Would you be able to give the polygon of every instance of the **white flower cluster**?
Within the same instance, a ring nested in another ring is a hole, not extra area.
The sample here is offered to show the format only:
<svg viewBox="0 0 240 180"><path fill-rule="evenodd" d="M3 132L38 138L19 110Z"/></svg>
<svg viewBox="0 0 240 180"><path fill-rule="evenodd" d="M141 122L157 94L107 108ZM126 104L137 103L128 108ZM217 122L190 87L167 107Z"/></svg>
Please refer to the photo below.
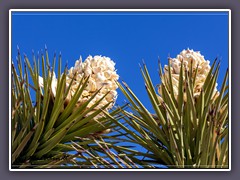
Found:
<svg viewBox="0 0 240 180"><path fill-rule="evenodd" d="M87 78L89 75L89 80L87 85L78 101L78 104L81 104L89 100L95 92L96 93L99 89L101 89L99 92L91 101L87 107L89 108L93 105L99 100L107 93L109 94L97 105L96 109L101 108L110 102L112 102L108 107L108 109L112 108L115 102L117 95L116 89L118 88L116 82L114 82L118 80L119 76L116 72L115 68L115 64L109 57L101 56L88 56L86 60L82 62L81 58L75 62L75 66L70 68L68 72L67 79L67 86L70 84L71 80L75 77L71 86L67 99L71 99L76 91L82 78Z"/></svg>
<svg viewBox="0 0 240 180"><path fill-rule="evenodd" d="M88 56L86 60L82 62L81 58L75 62L75 66L70 68L67 75L66 80L66 87L69 87L70 83L73 78L73 81L66 99L69 101L71 100L78 88L82 78L86 78L89 77L89 80L78 101L76 105L78 106L89 100L93 94L100 90L98 94L91 100L87 107L88 109L93 105L99 100L107 93L109 94L103 98L100 102L95 109L99 109L106 105L106 104L110 103L106 110L108 110L113 107L117 97L117 92L116 90L118 87L115 81L118 81L119 76L116 72L115 68L115 64L109 57L101 56ZM57 83L57 79L54 72L52 79L52 84L51 88L53 97L57 96L56 95ZM43 78L39 76L39 83L40 87L44 87ZM81 84L80 87L81 89ZM92 112L87 115L92 113Z"/></svg>
<svg viewBox="0 0 240 180"><path fill-rule="evenodd" d="M172 78L173 87L174 93L175 98L177 99L178 95L179 75L180 76L181 63L183 62L183 66L185 71L186 69L188 73L189 72L192 62L192 67L193 73L191 78L195 77L195 73L197 73L195 83L193 89L194 87L194 91L193 93L194 97L198 97L199 96L207 76L211 68L209 64L210 64L210 61L203 58L205 57L201 55L199 51L195 51L188 49L187 50L183 50L176 58L170 59L170 70ZM167 64L164 67L164 74L162 79L164 83L164 79L169 82L169 76L168 72L169 68ZM213 96L220 94L217 90L217 83L216 83L214 92ZM161 96L162 94L162 85L160 85L158 91ZM187 100L187 96L185 91L183 98L184 96L184 98L185 103ZM183 80L185 80L185 76L184 75Z"/></svg>

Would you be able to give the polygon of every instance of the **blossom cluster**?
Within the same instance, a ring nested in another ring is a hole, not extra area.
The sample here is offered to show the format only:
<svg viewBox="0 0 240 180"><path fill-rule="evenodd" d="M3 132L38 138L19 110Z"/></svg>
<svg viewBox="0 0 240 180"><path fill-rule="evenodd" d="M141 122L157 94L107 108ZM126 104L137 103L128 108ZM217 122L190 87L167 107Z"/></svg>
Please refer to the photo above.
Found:
<svg viewBox="0 0 240 180"><path fill-rule="evenodd" d="M192 66L192 77L189 77L193 79L196 73L196 77L195 82L193 89L193 96L197 98L200 94L202 88L209 72L211 68L210 65L210 61L205 59L203 55L201 55L199 51L195 51L188 49L187 50L183 50L176 58L171 58L169 62L169 66L167 65L164 66L164 73L162 79L163 83L165 83L169 82L169 68L172 78L172 82L173 86L174 96L177 100L178 95L179 77L180 77L181 63L183 63L184 73L185 71L189 74L191 66ZM216 83L214 91L213 96L220 94L217 90L217 83ZM159 94L162 95L162 85L160 85L158 89ZM185 91L184 94L183 98L186 103L187 100L187 96ZM184 74L183 79L185 82L185 76ZM163 81L168 81L166 82Z"/></svg>
<svg viewBox="0 0 240 180"><path fill-rule="evenodd" d="M83 83L82 78L85 79L89 77L87 84L77 102L76 106L79 106L90 99L99 89L99 91L97 94L90 102L87 106L88 109L93 105L97 103L101 98L103 98L94 109L99 109L106 105L110 103L106 110L108 110L112 108L116 100L117 96L117 92L116 90L118 87L115 81L117 81L119 77L115 69L115 64L109 57L101 56L88 56L83 63L81 58L75 62L75 66L69 69L66 78L66 88L70 87L68 92L66 100L69 102L74 95L78 88L81 88ZM54 97L56 96L57 84L57 79L54 72L53 74L51 88L51 92ZM44 87L43 78L39 76L39 83L40 87ZM72 81L71 87L69 86ZM102 96L106 95L104 98ZM87 115L92 113L92 112Z"/></svg>
<svg viewBox="0 0 240 180"><path fill-rule="evenodd" d="M78 104L81 104L87 101L99 90L100 90L98 94L94 97L88 105L87 108L89 108L102 98L101 102L97 105L96 109L102 108L104 106L109 103L111 103L107 109L112 108L116 99L117 95L117 90L116 92L117 86L116 82L120 76L116 72L115 68L115 64L109 57L101 56L88 56L86 60L82 62L81 58L75 62L75 66L70 68L67 75L67 85L68 87L73 78L73 82L71 86L68 94L67 99L71 99L77 90L82 78L86 78L89 77L88 83L86 87L83 91L78 101ZM103 96L108 93L104 99Z"/></svg>

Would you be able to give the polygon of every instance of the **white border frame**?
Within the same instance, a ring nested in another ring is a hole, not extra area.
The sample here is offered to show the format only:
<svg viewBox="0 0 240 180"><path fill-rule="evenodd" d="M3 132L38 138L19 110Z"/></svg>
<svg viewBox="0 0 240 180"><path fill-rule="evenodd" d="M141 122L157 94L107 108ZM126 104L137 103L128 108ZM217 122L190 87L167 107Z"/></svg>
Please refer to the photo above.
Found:
<svg viewBox="0 0 240 180"><path fill-rule="evenodd" d="M10 9L9 12L9 124L9 171L231 171L231 10L229 9ZM229 68L229 80L228 78L229 84L229 120L229 156L229 168L227 169L12 169L11 166L12 165L11 160L11 91L10 93L11 87L11 53L12 55L11 48L11 35L12 31L11 27L12 21L12 12L24 12L22 11L29 12L172 12L228 12L229 14L229 29L228 27L229 33L229 62L228 60Z"/></svg>

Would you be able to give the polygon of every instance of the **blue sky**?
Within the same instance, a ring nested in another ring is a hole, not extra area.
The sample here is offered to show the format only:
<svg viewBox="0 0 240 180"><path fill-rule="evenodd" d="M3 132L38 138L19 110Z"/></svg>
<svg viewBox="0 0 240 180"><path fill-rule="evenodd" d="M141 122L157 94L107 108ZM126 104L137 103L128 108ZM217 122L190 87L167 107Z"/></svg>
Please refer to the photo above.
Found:
<svg viewBox="0 0 240 180"><path fill-rule="evenodd" d="M54 52L60 53L61 51L64 65L67 61L70 68L80 56L84 59L89 55L102 55L110 57L116 64L117 71L121 78L130 85L132 89L148 109L152 109L146 93L142 76L138 65L144 59L150 72L154 85L160 83L157 71L158 67L158 57L160 57L162 64L167 64L167 56L174 57L184 49L189 48L200 52L212 63L217 56L222 59L219 81L221 83L228 65L228 56L229 52L228 47L228 12L146 12L142 13L136 12L94 12L67 12L12 12L12 56L13 60L17 54L17 44L22 52L26 53L31 58L32 49L36 52L40 51L47 45L50 58L53 58ZM119 90L118 104L123 104L124 97Z"/></svg>

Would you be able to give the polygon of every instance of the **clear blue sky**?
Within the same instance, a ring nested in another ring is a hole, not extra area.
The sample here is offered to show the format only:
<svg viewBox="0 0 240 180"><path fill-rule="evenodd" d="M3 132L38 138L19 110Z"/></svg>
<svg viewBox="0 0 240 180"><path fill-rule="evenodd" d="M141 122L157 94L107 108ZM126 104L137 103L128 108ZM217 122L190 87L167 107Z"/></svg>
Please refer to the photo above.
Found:
<svg viewBox="0 0 240 180"><path fill-rule="evenodd" d="M55 51L62 53L63 63L67 61L70 68L81 55L84 60L89 55L102 55L107 56L116 62L117 71L121 78L130 85L132 89L149 109L151 109L150 102L145 91L143 80L138 65L143 59L147 65L154 84L159 84L159 79L157 69L158 55L163 64L167 64L167 56L174 57L184 49L188 48L200 51L205 57L212 63L216 56L222 58L219 83L221 83L228 64L228 12L179 12L175 13L171 12L131 13L127 12L123 13L118 12L106 13L100 12L96 13L70 12L66 13L56 12L14 12L12 15L12 56L13 60L17 54L17 44L22 52L26 53L31 58L32 49L36 52L44 48L45 44L47 45L50 58L52 58ZM119 90L119 94L117 102L121 105L125 98Z"/></svg>

